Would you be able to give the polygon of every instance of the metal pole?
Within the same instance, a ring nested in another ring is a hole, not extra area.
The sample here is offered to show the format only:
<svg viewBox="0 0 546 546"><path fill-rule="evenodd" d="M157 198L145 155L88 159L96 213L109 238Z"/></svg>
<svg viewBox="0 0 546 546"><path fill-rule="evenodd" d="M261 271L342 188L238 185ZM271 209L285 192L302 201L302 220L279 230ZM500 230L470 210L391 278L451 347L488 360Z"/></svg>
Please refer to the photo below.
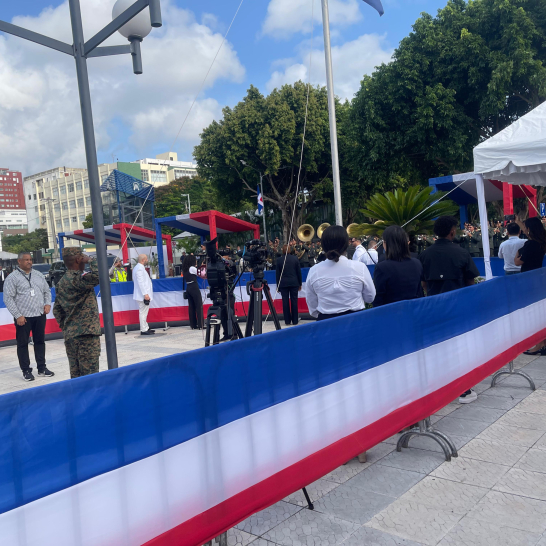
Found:
<svg viewBox="0 0 546 546"><path fill-rule="evenodd" d="M191 214L191 209L190 194L187 195L188 201L188 214Z"/></svg>
<svg viewBox="0 0 546 546"><path fill-rule="evenodd" d="M56 233L54 213L53 214L52 203L54 200L51 198L47 198L43 200L48 202L48 210L51 223L53 236L54 256L59 254L58 253L58 249ZM63 258L59 256L59 260Z"/></svg>
<svg viewBox="0 0 546 546"><path fill-rule="evenodd" d="M107 358L109 369L118 368L118 363L110 284L107 261L102 202L100 192L100 187L90 92L87 65L87 61L84 55L84 38L80 6L80 0L69 0L72 29L74 44L74 52L80 99L84 139L91 198L99 276Z"/></svg>
<svg viewBox="0 0 546 546"><path fill-rule="evenodd" d="M264 202L262 213L263 217L264 233L264 242L268 243L267 242L266 220L265 211L265 203L263 185L262 179L263 179L262 173L260 171L260 184L262 196L263 204Z"/></svg>
<svg viewBox="0 0 546 546"><path fill-rule="evenodd" d="M329 19L328 0L322 0L322 11L324 38L325 58L329 116L331 145L332 165L334 196L335 219L337 225L343 225L341 198L340 179L338 149L334 88L331 49Z"/></svg>

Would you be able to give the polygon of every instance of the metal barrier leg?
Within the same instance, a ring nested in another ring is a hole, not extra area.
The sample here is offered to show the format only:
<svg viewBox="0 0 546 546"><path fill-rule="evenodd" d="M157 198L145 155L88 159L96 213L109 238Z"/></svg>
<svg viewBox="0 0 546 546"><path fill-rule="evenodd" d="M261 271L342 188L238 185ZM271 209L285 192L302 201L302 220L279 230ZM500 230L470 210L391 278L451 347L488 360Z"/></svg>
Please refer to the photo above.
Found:
<svg viewBox="0 0 546 546"><path fill-rule="evenodd" d="M171 328L169 327L167 322L164 323L165 325L163 329L165 331L166 331Z"/></svg>
<svg viewBox="0 0 546 546"><path fill-rule="evenodd" d="M128 333L128 328L126 324L124 328L125 328L125 335L129 334Z"/></svg>
<svg viewBox="0 0 546 546"><path fill-rule="evenodd" d="M445 457L446 461L451 461L452 456L458 456L456 449L452 441L444 434L433 429L430 424L430 419L429 417L418 422L419 428L417 429L413 429L402 434L397 443L396 451L401 452L403 447L408 449L410 439L415 436L421 436L428 437L436 441L441 447Z"/></svg>
<svg viewBox="0 0 546 546"><path fill-rule="evenodd" d="M216 536L215 542L219 544L219 546L227 546L227 532L226 532L224 533L223 533L217 537Z"/></svg>
<svg viewBox="0 0 546 546"><path fill-rule="evenodd" d="M525 378L529 382L531 390L537 390L533 380L529 375L524 372L520 370L514 370L513 360L508 363L508 370L500 370L494 374L492 378L491 387L495 386L498 378L503 375L518 375Z"/></svg>
<svg viewBox="0 0 546 546"><path fill-rule="evenodd" d="M305 487L301 489L302 490L306 499L307 503L308 503L308 507L310 510L314 510L314 506L311 500Z"/></svg>

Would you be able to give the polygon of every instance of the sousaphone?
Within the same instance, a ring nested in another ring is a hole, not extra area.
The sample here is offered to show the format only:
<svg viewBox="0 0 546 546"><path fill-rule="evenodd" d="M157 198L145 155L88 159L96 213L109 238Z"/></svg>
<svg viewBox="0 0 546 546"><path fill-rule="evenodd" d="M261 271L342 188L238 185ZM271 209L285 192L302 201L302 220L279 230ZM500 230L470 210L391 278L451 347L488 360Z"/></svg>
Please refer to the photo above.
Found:
<svg viewBox="0 0 546 546"><path fill-rule="evenodd" d="M302 242L306 243L307 242L311 242L315 234L315 231L312 225L308 224L304 224L298 228L297 233L298 239Z"/></svg>
<svg viewBox="0 0 546 546"><path fill-rule="evenodd" d="M317 236L320 240L321 239L324 232L330 225L329 223L325 222L320 225L317 230Z"/></svg>

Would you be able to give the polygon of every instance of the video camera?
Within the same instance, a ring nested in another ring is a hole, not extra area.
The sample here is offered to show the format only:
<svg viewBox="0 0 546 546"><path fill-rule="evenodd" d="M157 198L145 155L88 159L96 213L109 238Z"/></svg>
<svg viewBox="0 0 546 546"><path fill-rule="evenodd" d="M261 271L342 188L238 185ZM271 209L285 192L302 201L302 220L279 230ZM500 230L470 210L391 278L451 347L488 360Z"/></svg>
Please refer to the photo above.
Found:
<svg viewBox="0 0 546 546"><path fill-rule="evenodd" d="M238 251L238 256L243 258L244 261L247 262L252 269L264 269L268 253L267 244L259 239L255 239L245 243L245 250Z"/></svg>
<svg viewBox="0 0 546 546"><path fill-rule="evenodd" d="M215 238L209 242L203 243L205 244L207 260L207 278L210 289L209 298L216 304L226 303L227 295L233 288L229 286L233 281L236 275L236 268L234 263L229 260L224 260L222 256L216 248L217 238Z"/></svg>

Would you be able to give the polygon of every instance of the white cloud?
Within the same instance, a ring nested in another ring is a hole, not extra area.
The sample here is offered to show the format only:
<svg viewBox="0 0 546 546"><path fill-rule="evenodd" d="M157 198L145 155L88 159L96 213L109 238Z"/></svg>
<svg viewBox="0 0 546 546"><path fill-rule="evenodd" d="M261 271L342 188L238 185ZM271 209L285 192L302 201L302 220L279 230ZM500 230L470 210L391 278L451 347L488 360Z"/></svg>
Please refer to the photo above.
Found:
<svg viewBox="0 0 546 546"><path fill-rule="evenodd" d="M322 20L321 4L320 0L270 0L267 11L267 15L262 30L263 34L269 35L279 39L286 39L297 33L310 34L313 20L315 25L321 24ZM362 17L359 8L359 0L330 0L329 7L330 22L332 25L347 26L360 21ZM312 11L311 2L315 2ZM311 16L313 11L313 19Z"/></svg>
<svg viewBox="0 0 546 546"><path fill-rule="evenodd" d="M129 129L131 147L137 155L119 160L130 160L149 155L150 148L159 141L171 143L175 136L224 37L209 27L215 23L210 18L198 23L191 12L178 8L167 0L162 1L164 28L154 30L142 43L144 75L134 76L130 55L89 59L89 69L97 146L105 152L111 145L109 133L114 124L120 123ZM22 170L25 175L56 166L85 166L85 158L74 60L69 56L8 35L0 35L0 165ZM54 8L48 8L36 17L16 17L13 23L71 43L69 10L66 2ZM220 114L221 107L216 100L204 97L202 92L179 138L180 146L197 143L199 132ZM231 44L226 41L207 80L204 91L223 80L242 82L245 72ZM112 0L86 0L82 5L86 40L111 20ZM107 45L128 43L120 35L109 38Z"/></svg>
<svg viewBox="0 0 546 546"><path fill-rule="evenodd" d="M335 94L340 97L350 99L359 88L363 75L372 73L375 67L390 60L393 50L387 47L385 43L385 37L372 34L365 34L354 40L332 48L332 54ZM299 61L288 60L275 62L273 67L282 66L281 70L274 70L267 84L268 91L286 84L290 84L299 80L308 82L309 50L304 52L304 47L300 48L301 56ZM313 49L311 63L311 85L326 85L324 50Z"/></svg>

